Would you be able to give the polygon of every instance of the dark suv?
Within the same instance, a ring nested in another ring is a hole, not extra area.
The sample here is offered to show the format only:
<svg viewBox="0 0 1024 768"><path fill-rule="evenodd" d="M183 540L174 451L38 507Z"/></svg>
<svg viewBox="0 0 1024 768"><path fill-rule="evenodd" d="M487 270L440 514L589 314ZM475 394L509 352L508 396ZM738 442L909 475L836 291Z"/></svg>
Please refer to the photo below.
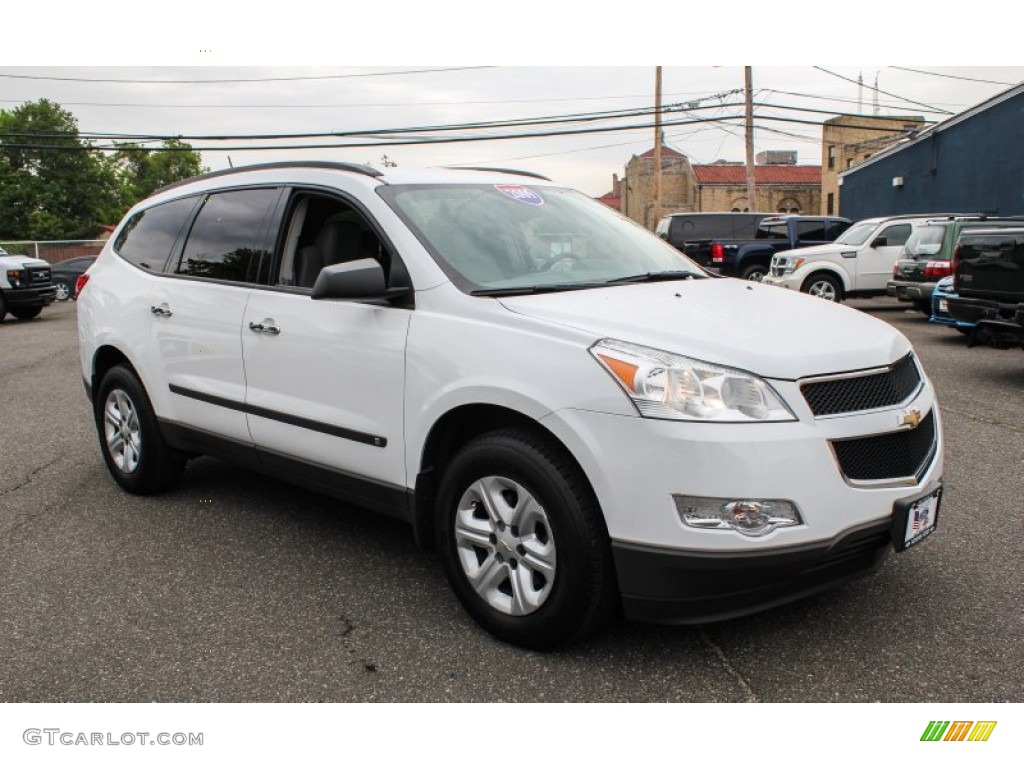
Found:
<svg viewBox="0 0 1024 768"><path fill-rule="evenodd" d="M1000 348L1024 346L1024 227L1008 229L980 229L963 234L958 242L953 259L954 283L958 295L951 295L948 299L949 312L957 321L977 323L972 332L972 343L987 341Z"/></svg>
<svg viewBox="0 0 1024 768"><path fill-rule="evenodd" d="M902 301L911 303L927 315L931 315L931 299L936 283L942 278L952 274L951 260L955 246L963 231L982 228L1024 227L1024 219L1008 217L1000 218L987 218L983 216L950 216L944 218L932 220L914 230L894 267L892 280L887 283L886 293Z"/></svg>
<svg viewBox="0 0 1024 768"><path fill-rule="evenodd" d="M704 267L711 267L711 245L714 241L755 239L759 223L773 214L740 212L696 212L672 214L661 219L655 233Z"/></svg>

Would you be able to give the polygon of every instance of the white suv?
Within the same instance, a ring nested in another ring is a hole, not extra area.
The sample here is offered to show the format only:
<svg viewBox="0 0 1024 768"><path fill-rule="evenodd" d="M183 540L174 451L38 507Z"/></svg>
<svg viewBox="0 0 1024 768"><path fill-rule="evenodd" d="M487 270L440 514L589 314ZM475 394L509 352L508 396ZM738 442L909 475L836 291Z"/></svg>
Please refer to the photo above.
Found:
<svg viewBox="0 0 1024 768"><path fill-rule="evenodd" d="M876 569L890 548L905 549L934 530L941 490L942 444L935 393L904 336L867 314L744 281L710 277L675 249L587 196L528 174L482 170L381 171L336 162L261 165L218 172L167 187L131 210L81 284L78 312L82 368L105 462L115 480L130 493L157 493L180 479L189 456L215 455L401 518L424 547L437 547L453 589L474 619L503 640L546 649L578 639L620 611L628 618L691 624L740 615L826 588Z"/></svg>
<svg viewBox="0 0 1024 768"><path fill-rule="evenodd" d="M791 289L839 303L843 298L885 296L887 283L892 278L893 267L906 242L916 227L927 221L927 215L912 215L868 219L857 222L832 243L779 252L772 258L769 274L762 280L766 284Z"/></svg>

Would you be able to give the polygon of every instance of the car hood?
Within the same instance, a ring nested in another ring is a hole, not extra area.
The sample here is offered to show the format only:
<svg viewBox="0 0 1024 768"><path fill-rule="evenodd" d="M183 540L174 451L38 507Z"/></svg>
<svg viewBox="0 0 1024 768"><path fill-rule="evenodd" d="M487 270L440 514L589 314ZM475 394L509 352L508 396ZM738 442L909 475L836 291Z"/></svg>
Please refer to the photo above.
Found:
<svg viewBox="0 0 1024 768"><path fill-rule="evenodd" d="M8 255L0 255L0 264L8 268L49 266L48 262L42 260L20 255Z"/></svg>
<svg viewBox="0 0 1024 768"><path fill-rule="evenodd" d="M790 256L809 257L839 254L843 252L854 252L859 250L860 246L847 245L832 243L824 244L777 252L776 256Z"/></svg>
<svg viewBox="0 0 1024 768"><path fill-rule="evenodd" d="M785 289L733 279L702 279L611 287L537 295L504 297L499 300L507 309L526 316L590 332L597 338L614 338L753 372L764 377L791 380L807 376L874 367L893 363L912 349L908 340L888 324L858 310Z"/></svg>

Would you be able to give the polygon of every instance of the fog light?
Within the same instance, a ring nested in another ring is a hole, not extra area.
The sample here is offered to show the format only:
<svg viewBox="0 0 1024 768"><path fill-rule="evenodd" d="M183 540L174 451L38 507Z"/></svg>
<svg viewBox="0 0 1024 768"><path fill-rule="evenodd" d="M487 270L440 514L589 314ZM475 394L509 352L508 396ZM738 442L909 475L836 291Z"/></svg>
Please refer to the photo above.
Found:
<svg viewBox="0 0 1024 768"><path fill-rule="evenodd" d="M763 536L778 528L799 525L803 522L795 503L785 500L726 499L672 495L681 520L687 526L707 530L733 530L748 536Z"/></svg>

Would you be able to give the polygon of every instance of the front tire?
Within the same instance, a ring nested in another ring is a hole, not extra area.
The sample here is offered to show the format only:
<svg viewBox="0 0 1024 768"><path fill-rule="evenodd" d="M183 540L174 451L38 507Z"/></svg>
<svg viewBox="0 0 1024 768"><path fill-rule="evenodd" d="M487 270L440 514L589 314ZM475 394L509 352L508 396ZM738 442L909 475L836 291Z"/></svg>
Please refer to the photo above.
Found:
<svg viewBox="0 0 1024 768"><path fill-rule="evenodd" d="M842 301L842 288L838 280L834 277L828 274L816 274L808 278L801 287L801 291L810 295L832 302L838 303Z"/></svg>
<svg viewBox="0 0 1024 768"><path fill-rule="evenodd" d="M488 433L469 442L451 461L439 488L436 520L439 548L448 580L463 606L480 625L501 640L532 649L546 650L574 642L595 631L611 617L615 603L614 574L607 532L593 494L577 466L556 444L534 433L519 429Z"/></svg>
<svg viewBox="0 0 1024 768"><path fill-rule="evenodd" d="M146 495L159 493L169 489L179 480L184 470L186 459L184 455L167 445L163 438L152 406L143 386L132 369L125 365L116 365L103 376L94 401L94 414L102 455L112 477L125 490L133 494Z"/></svg>

